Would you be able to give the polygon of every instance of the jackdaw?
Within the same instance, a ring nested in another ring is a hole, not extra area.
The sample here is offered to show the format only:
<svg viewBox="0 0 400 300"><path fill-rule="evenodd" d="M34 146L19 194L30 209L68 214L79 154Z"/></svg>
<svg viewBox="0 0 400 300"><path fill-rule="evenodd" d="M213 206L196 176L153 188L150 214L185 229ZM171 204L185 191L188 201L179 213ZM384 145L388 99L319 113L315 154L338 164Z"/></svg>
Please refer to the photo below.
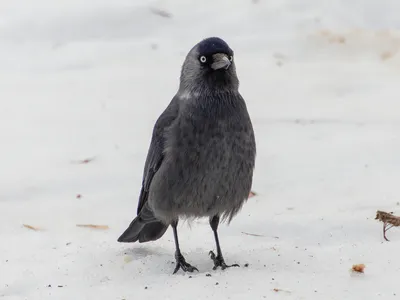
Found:
<svg viewBox="0 0 400 300"><path fill-rule="evenodd" d="M178 220L182 219L208 217L215 239L217 254L210 250L209 254L214 263L214 270L218 267L225 268L238 265L227 265L223 257L217 231L219 223L225 220L229 223L240 210L247 199L251 189L256 153L256 146L253 128L245 102L238 90L239 84L235 66L234 53L225 41L214 36L203 40L194 46L187 55L181 70L179 90L157 121L154 127L146 161L136 217L117 241L122 242L142 242L154 241L162 237L170 225L172 226L176 250L175 254L176 264L174 274L180 269L188 273L198 269L186 262L180 250L177 229Z"/></svg>

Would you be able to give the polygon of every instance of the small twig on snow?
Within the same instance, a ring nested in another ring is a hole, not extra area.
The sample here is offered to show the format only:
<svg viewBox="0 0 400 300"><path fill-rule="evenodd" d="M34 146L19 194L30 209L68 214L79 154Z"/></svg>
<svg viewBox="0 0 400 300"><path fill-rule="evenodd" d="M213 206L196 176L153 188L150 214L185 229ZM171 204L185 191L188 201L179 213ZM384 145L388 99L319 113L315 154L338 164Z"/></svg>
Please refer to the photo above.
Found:
<svg viewBox="0 0 400 300"><path fill-rule="evenodd" d="M377 211L375 220L379 220L379 221L383 222L383 236L386 241L389 241L386 236L386 232L393 227L397 227L400 226L400 217L392 215L394 214L381 211Z"/></svg>
<svg viewBox="0 0 400 300"><path fill-rule="evenodd" d="M260 237L266 237L263 235L255 234L244 232L241 233L243 234L251 236Z"/></svg>

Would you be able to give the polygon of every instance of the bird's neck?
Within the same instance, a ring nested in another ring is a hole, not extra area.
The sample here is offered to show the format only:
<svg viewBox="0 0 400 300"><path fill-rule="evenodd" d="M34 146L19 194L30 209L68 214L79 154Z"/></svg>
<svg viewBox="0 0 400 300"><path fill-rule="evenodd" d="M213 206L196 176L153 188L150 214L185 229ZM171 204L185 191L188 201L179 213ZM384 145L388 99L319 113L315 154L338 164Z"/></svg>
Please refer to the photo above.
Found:
<svg viewBox="0 0 400 300"><path fill-rule="evenodd" d="M239 93L237 89L223 88L224 87L212 89L214 88L203 88L198 86L194 88L189 88L181 85L178 92L179 95L182 100L187 100L189 101L199 99L203 99L208 98L206 99L211 100L215 99L215 100L227 98L234 96L237 96Z"/></svg>
<svg viewBox="0 0 400 300"><path fill-rule="evenodd" d="M230 116L228 115L234 114L238 107L243 105L243 101L238 91L226 90L221 90L215 91L209 90L205 91L191 90L179 90L178 96L182 102L181 103L181 107L182 111L186 111L187 108L191 115L193 112L193 107L201 116L207 116L207 118L225 118Z"/></svg>

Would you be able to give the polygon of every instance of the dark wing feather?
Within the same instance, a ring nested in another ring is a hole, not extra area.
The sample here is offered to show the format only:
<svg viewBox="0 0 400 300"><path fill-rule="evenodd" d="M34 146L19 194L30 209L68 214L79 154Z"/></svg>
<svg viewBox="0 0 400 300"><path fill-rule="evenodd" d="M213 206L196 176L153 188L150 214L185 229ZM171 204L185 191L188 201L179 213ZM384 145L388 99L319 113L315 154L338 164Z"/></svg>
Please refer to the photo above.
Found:
<svg viewBox="0 0 400 300"><path fill-rule="evenodd" d="M137 214L139 214L143 208L148 199L148 195L150 186L153 178L156 173L160 167L163 161L164 155L163 156L165 140L164 135L165 129L169 127L176 118L178 114L178 101L175 97L164 111L157 120L155 125L153 131L152 137L145 164L144 169L141 192L140 193L138 206L137 210Z"/></svg>
<svg viewBox="0 0 400 300"><path fill-rule="evenodd" d="M162 164L164 156L163 153L164 151L165 139L164 135L165 129L169 127L176 118L178 114L178 101L175 97L158 119L154 127L151 142L145 164L142 184L137 211L137 217L132 221L128 227L118 239L119 242L134 242L139 241L140 243L157 240L163 236L169 225L163 223L155 217L153 212L148 204L148 195L152 180L154 176Z"/></svg>

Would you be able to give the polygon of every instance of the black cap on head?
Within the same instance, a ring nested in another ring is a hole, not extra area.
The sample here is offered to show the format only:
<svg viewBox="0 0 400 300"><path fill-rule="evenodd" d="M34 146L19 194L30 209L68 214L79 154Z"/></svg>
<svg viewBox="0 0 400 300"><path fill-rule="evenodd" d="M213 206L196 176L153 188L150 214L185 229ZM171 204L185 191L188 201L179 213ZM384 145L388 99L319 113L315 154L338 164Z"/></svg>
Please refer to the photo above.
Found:
<svg viewBox="0 0 400 300"><path fill-rule="evenodd" d="M229 56L233 55L233 51L228 45L225 41L220 38L216 37L211 37L201 41L198 45L197 50L198 48L199 55L209 56L210 55L218 53L223 53Z"/></svg>

